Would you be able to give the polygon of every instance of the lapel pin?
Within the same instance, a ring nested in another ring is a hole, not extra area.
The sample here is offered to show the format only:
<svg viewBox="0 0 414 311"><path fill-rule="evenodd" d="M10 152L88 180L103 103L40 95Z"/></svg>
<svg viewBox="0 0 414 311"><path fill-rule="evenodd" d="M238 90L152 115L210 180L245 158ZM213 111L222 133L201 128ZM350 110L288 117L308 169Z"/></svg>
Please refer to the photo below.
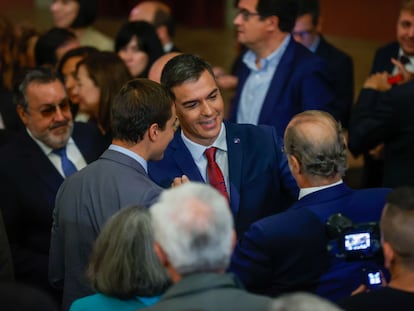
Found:
<svg viewBox="0 0 414 311"><path fill-rule="evenodd" d="M234 138L234 142L235 144L239 144L240 142L240 138Z"/></svg>

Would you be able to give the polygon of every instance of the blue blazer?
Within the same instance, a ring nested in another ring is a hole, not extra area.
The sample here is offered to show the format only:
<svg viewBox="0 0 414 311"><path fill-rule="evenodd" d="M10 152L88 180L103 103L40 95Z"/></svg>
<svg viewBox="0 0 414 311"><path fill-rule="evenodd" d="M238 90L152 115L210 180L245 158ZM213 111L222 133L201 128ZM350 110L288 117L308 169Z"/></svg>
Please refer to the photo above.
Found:
<svg viewBox="0 0 414 311"><path fill-rule="evenodd" d="M354 224L375 221L379 221L382 209L385 203L385 197L389 190L381 188L360 190L352 190L344 184L335 186L312 193L299 200L289 209L282 213L265 218L254 223L238 242L232 258L229 270L237 274L248 290L272 296L291 291L313 291L324 297L333 300L349 296L351 292L364 282L364 275L361 269L366 265L372 266L373 262L347 262L343 259L336 258L334 254L328 253L327 246L329 241L325 229L326 220L333 214L341 213L352 220Z"/></svg>
<svg viewBox="0 0 414 311"><path fill-rule="evenodd" d="M314 109L327 111L333 114L333 107L335 99L335 93L332 82L325 62L320 58L303 46L291 39L285 52L282 57L273 77L260 114L258 124L263 124L275 126L278 134L283 136L286 126L293 116L302 111ZM245 83L250 73L250 70L243 62L238 72L239 81L228 120L236 122L238 109L241 95Z"/></svg>
<svg viewBox="0 0 414 311"><path fill-rule="evenodd" d="M52 212L54 207L56 194L64 179L36 143L28 134L26 129L22 129L13 139L0 150L0 196L2 200L1 207L12 251L16 280L31 283L49 289L48 274L48 257L50 244L52 221ZM96 159L104 149L102 137L98 130L89 124L75 123L72 137L87 163L91 162Z"/></svg>
<svg viewBox="0 0 414 311"><path fill-rule="evenodd" d="M289 170L286 157L281 150L280 141L274 129L270 127L260 127L252 125L231 123L225 122L228 153L230 192L230 204L235 221L236 231L239 235L246 230L252 222L264 217L283 210L292 203L298 192L297 186ZM174 138L165 151L163 160L148 163L149 176L158 184L165 188L169 187L175 177L179 177L185 174L193 181L205 182L202 177L190 153L181 138L181 131L176 131Z"/></svg>

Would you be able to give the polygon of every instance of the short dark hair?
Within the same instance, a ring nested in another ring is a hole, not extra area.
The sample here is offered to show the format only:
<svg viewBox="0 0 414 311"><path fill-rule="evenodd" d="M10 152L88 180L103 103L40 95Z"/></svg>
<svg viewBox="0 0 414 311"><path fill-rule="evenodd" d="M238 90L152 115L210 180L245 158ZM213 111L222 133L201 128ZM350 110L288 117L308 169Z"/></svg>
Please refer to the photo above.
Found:
<svg viewBox="0 0 414 311"><path fill-rule="evenodd" d="M92 25L96 18L98 9L97 0L76 0L79 4L79 11L76 17L71 26L71 28L78 29L76 28L81 28Z"/></svg>
<svg viewBox="0 0 414 311"><path fill-rule="evenodd" d="M306 14L310 14L312 18L312 25L317 26L319 19L320 13L320 9L319 0L297 0L298 2L298 7L299 11L298 12L298 16L301 16Z"/></svg>
<svg viewBox="0 0 414 311"><path fill-rule="evenodd" d="M116 53L127 45L132 39L134 36L137 40L139 49L144 52L148 55L148 62L143 72L138 76L145 78L149 75L148 74L150 68L155 61L164 54L164 51L160 40L153 25L143 21L137 21L133 22L128 22L123 25L118 32L116 36L115 43L115 49Z"/></svg>
<svg viewBox="0 0 414 311"><path fill-rule="evenodd" d="M36 66L46 65L55 66L57 62L57 58L56 51L57 49L70 41L74 40L77 38L75 34L67 29L54 27L39 37L36 43L34 52L35 54Z"/></svg>
<svg viewBox="0 0 414 311"><path fill-rule="evenodd" d="M414 271L414 187L406 187L408 186L396 188L387 195L386 204L381 219L380 224L382 236L384 241L389 243L399 257L401 263L412 271Z"/></svg>
<svg viewBox="0 0 414 311"><path fill-rule="evenodd" d="M57 69L57 71L61 77L62 79L62 71L63 67L68 60L73 57L80 57L84 58L90 54L93 53L100 51L96 48L91 46L82 46L77 48L68 51L64 54L59 62Z"/></svg>
<svg viewBox="0 0 414 311"><path fill-rule="evenodd" d="M150 215L147 208L136 206L131 206L122 209L112 216L105 225L98 237L94 245L87 271L87 275L90 280L92 285L97 291L107 295L123 299L132 298L138 296L143 297L149 297L161 295L166 289L170 285L170 281L164 268L154 252L154 237Z"/></svg>
<svg viewBox="0 0 414 311"><path fill-rule="evenodd" d="M26 112L29 108L29 104L27 100L27 89L30 83L46 84L51 83L55 81L60 81L58 74L50 68L40 66L35 68L26 70L26 71L22 76L22 81L15 87L14 92L14 102L16 106L21 106Z"/></svg>
<svg viewBox="0 0 414 311"><path fill-rule="evenodd" d="M167 121L171 118L172 114L171 108L173 103L173 100L168 90L161 85L148 79L139 78L127 82L122 88L116 97L112 108L111 123L113 138L123 140L129 142L136 143L143 139L145 133L153 123L157 124L161 129L165 128Z"/></svg>
<svg viewBox="0 0 414 311"><path fill-rule="evenodd" d="M106 51L98 51L87 56L77 64L77 71L81 65L85 66L89 77L100 90L100 97L98 117L98 122L106 132L110 130L110 119L111 105L112 107L116 95L124 84L132 78L124 62L114 52Z"/></svg>
<svg viewBox="0 0 414 311"><path fill-rule="evenodd" d="M260 16L262 17L277 16L279 19L279 29L284 32L291 32L295 25L296 19L298 15L298 3L294 0L258 0L258 3L256 9Z"/></svg>
<svg viewBox="0 0 414 311"><path fill-rule="evenodd" d="M203 72L207 70L212 76L214 78L214 73L210 64L198 56L193 54L180 54L168 61L163 70L161 76L161 83L170 91L174 87L188 81L197 81L200 77ZM172 94L173 98L174 96L173 92Z"/></svg>

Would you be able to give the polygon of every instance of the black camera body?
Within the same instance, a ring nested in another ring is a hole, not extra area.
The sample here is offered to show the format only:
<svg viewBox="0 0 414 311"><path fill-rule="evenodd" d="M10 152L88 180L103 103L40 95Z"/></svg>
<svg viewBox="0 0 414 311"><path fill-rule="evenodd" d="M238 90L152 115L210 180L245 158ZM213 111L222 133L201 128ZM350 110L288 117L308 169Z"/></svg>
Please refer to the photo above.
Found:
<svg viewBox="0 0 414 311"><path fill-rule="evenodd" d="M330 240L328 247L328 250L336 252L336 257L340 257L351 261L355 260L376 259L382 257L380 237L380 232L378 223L374 222L358 224L354 224L348 218L341 214L335 214L330 216L326 224L327 235Z"/></svg>
<svg viewBox="0 0 414 311"><path fill-rule="evenodd" d="M381 247L380 238L379 227L377 223L367 223L365 224L359 224L345 230L341 233L340 242L340 248L345 256L346 259L351 260L356 260L371 259L377 257L381 252Z"/></svg>

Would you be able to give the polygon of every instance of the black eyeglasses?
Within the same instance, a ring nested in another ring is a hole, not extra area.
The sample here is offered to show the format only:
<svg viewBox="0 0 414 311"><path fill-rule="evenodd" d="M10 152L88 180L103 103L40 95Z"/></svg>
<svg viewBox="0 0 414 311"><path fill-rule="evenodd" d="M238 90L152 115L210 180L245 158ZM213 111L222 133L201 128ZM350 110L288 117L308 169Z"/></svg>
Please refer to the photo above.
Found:
<svg viewBox="0 0 414 311"><path fill-rule="evenodd" d="M244 21L248 21L251 16L260 16L260 14L256 12L251 12L245 9L238 9L236 12L236 16L241 15Z"/></svg>

